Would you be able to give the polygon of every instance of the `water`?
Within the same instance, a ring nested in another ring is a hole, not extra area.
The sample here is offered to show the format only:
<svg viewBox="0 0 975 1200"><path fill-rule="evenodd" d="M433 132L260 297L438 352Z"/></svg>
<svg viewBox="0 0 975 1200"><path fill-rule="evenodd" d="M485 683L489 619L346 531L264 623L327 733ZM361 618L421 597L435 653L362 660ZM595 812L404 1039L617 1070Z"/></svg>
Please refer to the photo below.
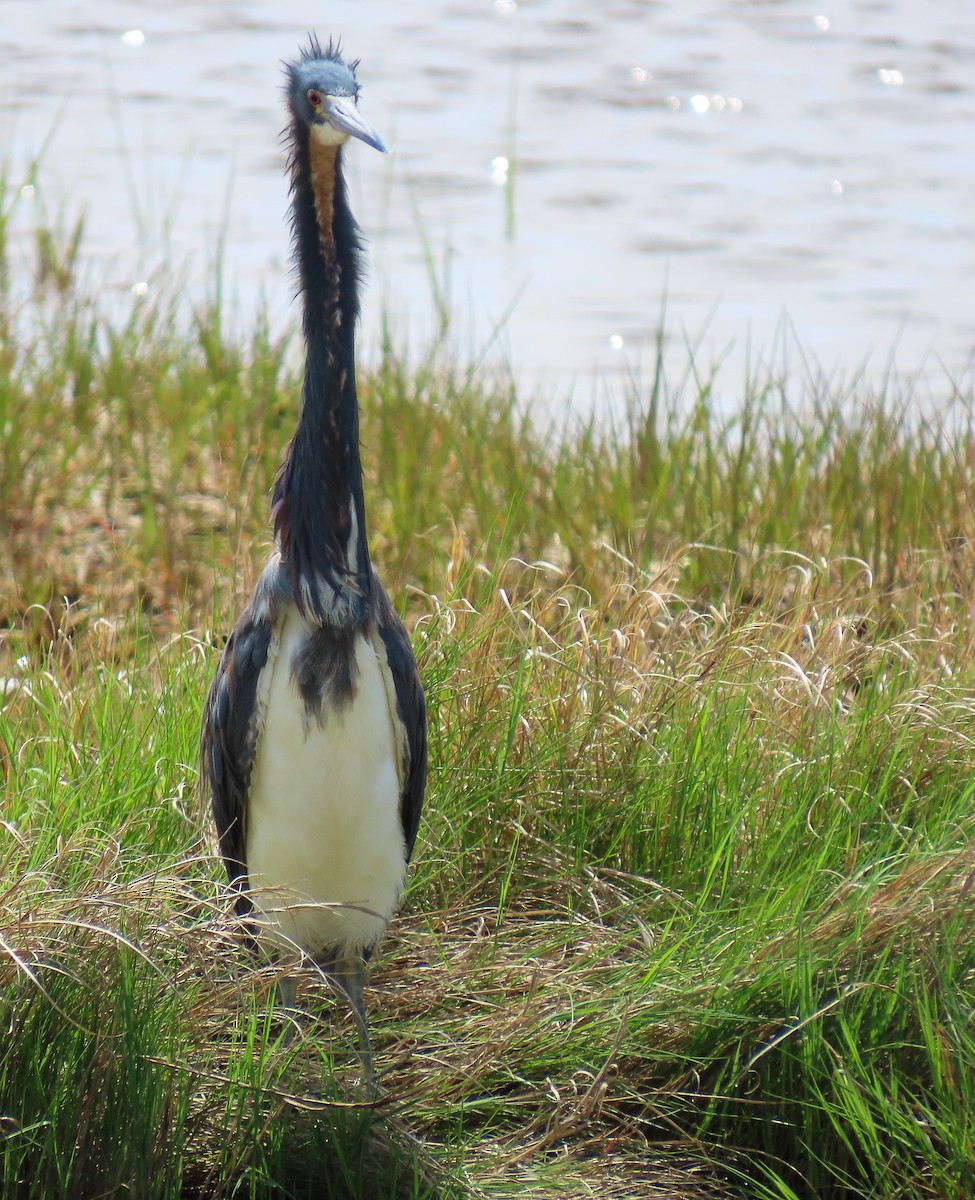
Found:
<svg viewBox="0 0 975 1200"><path fill-rule="evenodd" d="M975 275L975 84L975 6L955 0L815 0L819 8L772 0L442 1L336 0L316 11L288 0L211 4L0 0L0 123L9 180L20 185L46 141L38 188L18 204L13 226L23 250L38 210L86 215L87 272L110 290L153 287L161 262L185 272L187 300L204 298L222 244L225 297L245 322L263 301L279 328L291 319L279 60L292 54L312 18L361 59L362 111L394 152L387 160L359 145L348 156L356 212L371 244L362 345L374 354L384 308L398 339L421 351L437 334L443 307L452 312L451 338L460 356L507 362L524 386L587 405L649 359L664 300L671 341L698 343L698 363L722 362L726 387L737 389L748 358L773 357L788 343L830 373L882 378L892 352L900 368L946 392L945 377L963 378L975 344L971 282Z"/></svg>

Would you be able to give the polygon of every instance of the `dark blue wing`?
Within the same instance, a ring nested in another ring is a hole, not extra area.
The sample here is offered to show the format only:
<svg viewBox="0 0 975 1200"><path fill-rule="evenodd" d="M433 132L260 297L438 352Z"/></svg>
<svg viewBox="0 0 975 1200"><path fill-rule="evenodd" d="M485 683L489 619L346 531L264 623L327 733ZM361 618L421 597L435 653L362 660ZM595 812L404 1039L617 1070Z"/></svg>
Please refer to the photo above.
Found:
<svg viewBox="0 0 975 1200"><path fill-rule="evenodd" d="M376 579L376 606L377 630L384 645L395 688L398 713L406 728L408 761L405 766L400 812L408 862L414 847L422 809L427 773L427 729L425 699L415 659L407 631L382 588Z"/></svg>
<svg viewBox="0 0 975 1200"><path fill-rule="evenodd" d="M237 622L226 644L205 706L201 738L201 759L204 784L208 785L221 853L232 885L238 892L237 910L243 917L252 907L244 894L247 887L246 836L246 802L260 729L257 708L258 685L261 673L267 664L275 617L274 605L268 599L267 579L263 576L254 597Z"/></svg>

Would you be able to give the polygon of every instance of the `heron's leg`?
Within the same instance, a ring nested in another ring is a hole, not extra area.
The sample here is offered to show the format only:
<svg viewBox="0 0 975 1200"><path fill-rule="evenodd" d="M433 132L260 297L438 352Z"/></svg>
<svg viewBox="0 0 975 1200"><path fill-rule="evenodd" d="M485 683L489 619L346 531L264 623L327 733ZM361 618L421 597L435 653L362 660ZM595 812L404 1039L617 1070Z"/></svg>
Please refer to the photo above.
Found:
<svg viewBox="0 0 975 1200"><path fill-rule="evenodd" d="M277 989L280 1005L284 1008L290 1010L296 1009L297 987L297 979L292 975L281 975L277 982Z"/></svg>
<svg viewBox="0 0 975 1200"><path fill-rule="evenodd" d="M285 1023L282 1038L285 1045L290 1045L295 1033L298 1013L297 1000L297 978L293 975L280 975L277 981L277 991L279 1004L284 1011Z"/></svg>
<svg viewBox="0 0 975 1200"><path fill-rule="evenodd" d="M379 1094L364 1002L363 990L367 973L366 964L359 955L347 956L338 956L320 964L323 970L340 992L348 999L357 1027L359 1038L359 1054L368 1091L374 1097Z"/></svg>

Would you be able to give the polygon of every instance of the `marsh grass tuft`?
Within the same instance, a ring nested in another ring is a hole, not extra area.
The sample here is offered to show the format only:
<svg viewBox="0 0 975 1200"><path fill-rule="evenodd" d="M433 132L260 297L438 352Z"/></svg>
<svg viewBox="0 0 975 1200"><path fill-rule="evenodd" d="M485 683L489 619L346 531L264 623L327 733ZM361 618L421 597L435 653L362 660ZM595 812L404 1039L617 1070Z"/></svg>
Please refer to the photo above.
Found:
<svg viewBox="0 0 975 1200"><path fill-rule="evenodd" d="M390 351L359 380L373 551L410 624L431 706L432 782L408 900L376 965L368 998L386 1104L356 1104L354 1038L343 1007L310 975L295 1037L274 1007L274 968L247 953L232 920L195 779L199 710L224 634L266 551L269 486L295 418L295 355L259 322L247 343L231 339L218 300L181 326L174 306L137 300L120 320L70 287L55 308L42 293L7 322L18 334L0 352L0 1024L0 1197L289 1195L402 1198L501 1195L957 1199L973 1174L975 944L973 940L975 460L971 397L954 396L939 421L919 419L906 396L789 392L790 380L755 380L732 415L717 413L707 388L669 390L663 360L649 395L635 394L624 422L538 427L509 386L431 361L411 369Z"/></svg>

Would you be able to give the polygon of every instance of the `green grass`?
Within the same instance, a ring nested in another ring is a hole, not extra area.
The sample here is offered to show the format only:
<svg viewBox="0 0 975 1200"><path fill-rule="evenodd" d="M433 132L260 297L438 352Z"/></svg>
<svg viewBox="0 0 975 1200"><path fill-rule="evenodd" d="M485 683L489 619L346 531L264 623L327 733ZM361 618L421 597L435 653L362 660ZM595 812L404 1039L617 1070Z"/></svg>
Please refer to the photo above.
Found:
<svg viewBox="0 0 975 1200"><path fill-rule="evenodd" d="M237 939L196 778L199 713L223 638L266 553L269 486L295 420L296 348L274 343L260 322L246 343L229 338L217 306L189 320L165 299L114 321L72 285L72 239L17 312L3 269L0 400L0 1197L549 1196L962 1200L975 1176L975 940L975 702L975 435L971 397L949 397L938 421L914 416L910 395L832 395L800 377L749 381L732 416L718 414L705 384L668 389L666 363L617 425L532 422L508 384L434 362L410 369L390 350L359 377L373 553L410 624L431 706L431 781L408 897L376 963L368 999L386 1104L357 1105L354 1029L319 981L303 981L310 1018L290 1040L274 1005L274 969L250 958Z"/></svg>

